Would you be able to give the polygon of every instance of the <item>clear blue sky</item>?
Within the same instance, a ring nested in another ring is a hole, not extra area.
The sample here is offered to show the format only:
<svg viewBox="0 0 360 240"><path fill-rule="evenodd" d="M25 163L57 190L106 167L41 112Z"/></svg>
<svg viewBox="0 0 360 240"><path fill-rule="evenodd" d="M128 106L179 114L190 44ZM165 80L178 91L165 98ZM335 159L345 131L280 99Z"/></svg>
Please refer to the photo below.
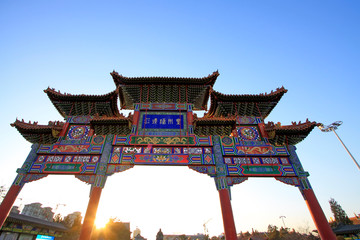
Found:
<svg viewBox="0 0 360 240"><path fill-rule="evenodd" d="M158 76L203 77L218 69L220 75L214 87L217 91L230 94L255 94L268 92L282 86L289 90L266 120L288 124L292 121L309 120L328 124L339 119L344 122L338 132L355 157L360 161L359 124L360 28L360 1L177 1L75 1L2 1L0 3L0 73L1 87L0 104L2 111L0 121L0 185L10 185L30 149L30 145L9 124L17 118L46 124L50 120L62 120L43 91L49 86L61 91L76 94L103 94L114 90L115 86L109 73L114 69L125 76ZM124 221L130 221L132 230L138 225L146 239L154 239L159 227L165 234L180 233L194 234L203 232L202 224L209 219L208 227L211 235L219 234L223 231L219 201L213 180L209 177L192 171L184 167L136 167L128 171L110 177L104 189L98 213L105 219L113 215ZM310 181L327 217L331 216L328 200L332 197L340 203L349 216L360 212L360 172L332 133L323 133L316 128L305 141L297 145L298 153L305 169L310 172ZM271 179L252 179L232 188L232 203L237 231L266 230L268 224L283 225L279 216L285 215L286 226L300 230L314 229L312 220L300 193L297 189ZM67 204L58 208L63 212L80 211L85 212L90 187L70 176L65 177L49 177L25 186L16 205L37 201L53 207L57 203Z"/></svg>

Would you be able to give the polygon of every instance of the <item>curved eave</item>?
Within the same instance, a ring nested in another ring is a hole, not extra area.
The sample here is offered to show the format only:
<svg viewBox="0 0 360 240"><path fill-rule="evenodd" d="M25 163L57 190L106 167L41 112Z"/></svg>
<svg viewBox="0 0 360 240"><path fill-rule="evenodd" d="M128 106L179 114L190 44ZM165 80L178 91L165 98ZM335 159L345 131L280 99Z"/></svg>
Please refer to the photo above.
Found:
<svg viewBox="0 0 360 240"><path fill-rule="evenodd" d="M120 87L118 87L119 91L120 108L122 109L126 109L133 110L134 108L134 100L130 98L129 97L124 90L124 88Z"/></svg>
<svg viewBox="0 0 360 240"><path fill-rule="evenodd" d="M27 224L32 226L36 226L38 227L51 229L56 231L60 231L63 232L68 231L68 228L63 225L59 223L51 222L38 218L36 218L31 216L23 215L25 214L10 213L7 218L6 220L7 222L20 223Z"/></svg>
<svg viewBox="0 0 360 240"><path fill-rule="evenodd" d="M210 97L211 101L211 105L209 111L206 115L208 117L222 117L238 115L239 116L254 116L259 117L266 118L274 108L280 100L281 98L287 91L283 86L270 93L261 94L257 94L229 95L221 93L216 91L212 91Z"/></svg>
<svg viewBox="0 0 360 240"><path fill-rule="evenodd" d="M118 89L115 90L107 94L101 95L86 95L84 94L80 95L64 94L51 88L47 88L44 92L46 93L53 104L58 111L64 118L68 116L83 115L92 115L92 116L97 114L101 115L118 116L119 112L117 105Z"/></svg>
<svg viewBox="0 0 360 240"><path fill-rule="evenodd" d="M158 85L152 84L143 85L139 84L125 85L118 85L119 93L120 105L122 109L134 109L134 104L139 103L183 103L192 104L195 110L203 110L207 108L207 104L209 96L209 92L212 86L206 85L172 85L167 83L159 84Z"/></svg>
<svg viewBox="0 0 360 240"><path fill-rule="evenodd" d="M128 118L120 116L121 117L96 117L90 121L90 125L93 130L94 128L94 134L99 135L115 134L116 135L126 135L130 133L131 131L132 118L128 117Z"/></svg>
<svg viewBox="0 0 360 240"><path fill-rule="evenodd" d="M206 77L200 78L196 78L174 77L125 77L121 75L114 71L110 73L116 85L116 86L121 85L135 85L139 84L139 85L143 84L148 85L148 84L171 85L208 85L213 86L216 80L219 75L219 71L216 71Z"/></svg>
<svg viewBox="0 0 360 240"><path fill-rule="evenodd" d="M58 135L61 131L64 124L64 122L58 122L47 125L37 125L37 123L27 123L17 120L13 123L9 125L16 128L21 135L28 141L32 143L48 144L52 144L56 142L58 138Z"/></svg>
<svg viewBox="0 0 360 240"><path fill-rule="evenodd" d="M318 126L318 123L314 122L307 121L304 123L297 123L299 124L294 123L291 125L286 125L282 126L279 124L275 124L271 122L267 123L265 127L265 131L266 131L268 135L268 139L271 144L278 145L295 145L305 139L316 126Z"/></svg>

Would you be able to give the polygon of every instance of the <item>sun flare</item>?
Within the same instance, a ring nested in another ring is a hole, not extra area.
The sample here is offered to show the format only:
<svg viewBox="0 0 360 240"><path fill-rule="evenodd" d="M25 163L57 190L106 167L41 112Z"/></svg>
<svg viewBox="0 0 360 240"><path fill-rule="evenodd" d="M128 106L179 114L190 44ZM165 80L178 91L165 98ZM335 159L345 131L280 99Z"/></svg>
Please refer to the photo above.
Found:
<svg viewBox="0 0 360 240"><path fill-rule="evenodd" d="M103 217L97 217L95 220L95 224L97 229L104 228L106 225L108 221L109 220Z"/></svg>

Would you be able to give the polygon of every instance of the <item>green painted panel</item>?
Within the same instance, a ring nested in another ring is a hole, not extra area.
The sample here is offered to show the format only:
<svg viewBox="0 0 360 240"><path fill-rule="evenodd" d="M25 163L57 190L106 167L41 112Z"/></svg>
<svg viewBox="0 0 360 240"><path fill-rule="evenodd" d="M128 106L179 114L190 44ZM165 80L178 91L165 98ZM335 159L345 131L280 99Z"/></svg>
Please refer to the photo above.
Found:
<svg viewBox="0 0 360 240"><path fill-rule="evenodd" d="M267 166L242 166L243 170L243 174L253 174L270 175L280 175L281 173L277 167Z"/></svg>
<svg viewBox="0 0 360 240"><path fill-rule="evenodd" d="M64 164L58 163L49 163L45 164L45 167L43 171L45 173L52 172L52 173L56 172L60 172L62 173L66 172L71 173L76 173L81 171L82 163L73 163L69 164L69 163Z"/></svg>

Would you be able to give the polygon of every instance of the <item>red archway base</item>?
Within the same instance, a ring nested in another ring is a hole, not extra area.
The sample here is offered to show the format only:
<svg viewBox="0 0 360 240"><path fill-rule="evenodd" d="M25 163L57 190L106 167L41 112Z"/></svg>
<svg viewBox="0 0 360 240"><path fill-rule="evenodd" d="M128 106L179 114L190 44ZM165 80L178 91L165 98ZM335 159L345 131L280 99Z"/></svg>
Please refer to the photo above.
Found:
<svg viewBox="0 0 360 240"><path fill-rule="evenodd" d="M231 204L230 197L228 189L221 189L220 191L219 189L219 194L221 207L223 220L225 235L226 240L236 240L237 238L236 230L233 215Z"/></svg>
<svg viewBox="0 0 360 240"><path fill-rule="evenodd" d="M304 189L303 192L305 200L310 212L317 229L320 235L321 239L326 240L336 240L336 237L331 228L325 216L319 203L312 189Z"/></svg>
<svg viewBox="0 0 360 240"><path fill-rule="evenodd" d="M79 240L90 240L91 234L93 229L97 211L100 198L102 190L102 188L98 187L93 187L91 191L90 197L88 205L83 224L80 235Z"/></svg>

